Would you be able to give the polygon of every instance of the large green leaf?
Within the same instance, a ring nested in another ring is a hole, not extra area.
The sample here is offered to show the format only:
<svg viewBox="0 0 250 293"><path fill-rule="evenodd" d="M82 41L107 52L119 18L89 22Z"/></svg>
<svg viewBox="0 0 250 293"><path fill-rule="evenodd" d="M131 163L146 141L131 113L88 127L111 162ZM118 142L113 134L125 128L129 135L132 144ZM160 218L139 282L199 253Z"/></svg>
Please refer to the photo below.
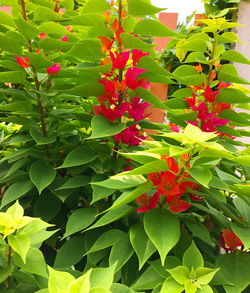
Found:
<svg viewBox="0 0 250 293"><path fill-rule="evenodd" d="M125 48L134 49L142 50L145 52L153 51L152 50L154 46L154 45L148 43L143 41L136 37L130 34L124 33L122 33L121 36L122 41Z"/></svg>
<svg viewBox="0 0 250 293"><path fill-rule="evenodd" d="M96 82L88 82L81 84L74 87L66 91L70 94L76 95L84 97L88 97L97 96L101 95L103 92L103 87L100 83ZM64 94L65 90L63 90L63 92Z"/></svg>
<svg viewBox="0 0 250 293"><path fill-rule="evenodd" d="M96 13L89 13L87 14L82 14L78 16L73 17L71 21L72 21L73 24L84 26L103 26L105 22L105 18L100 14Z"/></svg>
<svg viewBox="0 0 250 293"><path fill-rule="evenodd" d="M149 1L139 0L129 0L128 3L128 15L137 16L144 16L157 13L163 10L165 10L165 8L159 8L152 5Z"/></svg>
<svg viewBox="0 0 250 293"><path fill-rule="evenodd" d="M0 13L1 25L5 25L13 27L15 26L15 24L12 17L7 13L3 11L0 11Z"/></svg>
<svg viewBox="0 0 250 293"><path fill-rule="evenodd" d="M173 73L174 77L181 83L185 84L186 85L201 85L205 78L205 75L200 74L196 71L194 67L190 65L180 65Z"/></svg>
<svg viewBox="0 0 250 293"><path fill-rule="evenodd" d="M111 122L106 118L102 116L98 116L98 115L93 117L91 122L92 132L91 137L90 135L89 139L93 139L106 137L114 135L118 133L119 133L125 129L125 124L120 123L118 124L114 124Z"/></svg>
<svg viewBox="0 0 250 293"><path fill-rule="evenodd" d="M68 237L68 236L84 229L94 222L98 213L98 210L94 208L90 207L88 208L81 208L74 211L70 216L67 222L66 229L66 231L63 238Z"/></svg>
<svg viewBox="0 0 250 293"><path fill-rule="evenodd" d="M191 176L198 182L203 185L203 186L208 187L208 183L210 182L212 178L212 174L209 168L202 166L196 166L198 167L189 168L191 169L187 168L186 169Z"/></svg>
<svg viewBox="0 0 250 293"><path fill-rule="evenodd" d="M5 34L0 34L0 49L1 49L8 52L16 55L19 56L22 54L22 48L20 44L13 39L4 35Z"/></svg>
<svg viewBox="0 0 250 293"><path fill-rule="evenodd" d="M56 170L50 165L44 161L35 161L31 166L29 173L31 180L33 183L37 188L40 195L44 188L45 188L52 183L56 176Z"/></svg>
<svg viewBox="0 0 250 293"><path fill-rule="evenodd" d="M223 60L227 60L233 62L241 63L246 64L250 64L250 60L248 59L240 53L234 50L226 50L221 56L220 58Z"/></svg>
<svg viewBox="0 0 250 293"><path fill-rule="evenodd" d="M166 279L163 284L160 292L161 293L169 292L174 293L182 293L184 289L184 287L177 282L171 277L170 277Z"/></svg>
<svg viewBox="0 0 250 293"><path fill-rule="evenodd" d="M250 82L238 76L238 72L236 68L231 64L225 64L220 67L218 75L218 80L228 82L232 82L242 84L250 84Z"/></svg>
<svg viewBox="0 0 250 293"><path fill-rule="evenodd" d="M23 235L9 235L8 238L8 242L9 244L16 253L19 254L24 264L25 262L26 264L26 257L30 247L30 237Z"/></svg>
<svg viewBox="0 0 250 293"><path fill-rule="evenodd" d="M178 241L180 236L180 227L178 219L176 216L165 210L160 209L156 208L149 211L145 214L144 219L144 227L147 234L150 239L156 247L160 255L161 261L163 265L166 257L168 253L175 245Z"/></svg>
<svg viewBox="0 0 250 293"><path fill-rule="evenodd" d="M38 21L42 22L47 21L61 21L65 19L59 14L55 12L47 7L43 6L37 6L34 10L34 21Z"/></svg>
<svg viewBox="0 0 250 293"><path fill-rule="evenodd" d="M5 206L15 200L19 198L29 192L33 187L33 186L32 182L28 179L24 179L16 182L9 186L9 187L4 194L2 201L1 208Z"/></svg>
<svg viewBox="0 0 250 293"><path fill-rule="evenodd" d="M116 266L116 264L106 268L95 268L91 271L90 280L91 288L104 288L108 290L111 286L113 282L115 268Z"/></svg>
<svg viewBox="0 0 250 293"><path fill-rule="evenodd" d="M236 104L241 103L249 103L250 101L250 97L246 95L246 94L239 90L234 88L222 88L216 98L216 102L228 103L232 103Z"/></svg>
<svg viewBox="0 0 250 293"><path fill-rule="evenodd" d="M25 83L26 73L23 71L8 71L4 72L0 72L0 83L21 83L21 84ZM1 42L1 37L0 40Z"/></svg>
<svg viewBox="0 0 250 293"><path fill-rule="evenodd" d="M67 54L68 56L72 56L80 58L81 60L90 61L99 61L100 58L104 57L104 54L101 49L101 45L100 40L90 39L85 39L81 41L76 43Z"/></svg>
<svg viewBox="0 0 250 293"><path fill-rule="evenodd" d="M143 88L140 87L136 89L136 94L141 98L152 105L153 106L158 107L156 108L166 109L166 107L164 103L160 101L160 99L158 98L153 94L149 91Z"/></svg>
<svg viewBox="0 0 250 293"><path fill-rule="evenodd" d="M22 16L19 16L15 21L16 26L21 33L28 41L31 40L39 34L39 32L37 28L35 26L28 22L24 20Z"/></svg>
<svg viewBox="0 0 250 293"><path fill-rule="evenodd" d="M88 0L87 3L84 6L82 10L82 12L83 14L88 13L102 13L110 9L110 6L106 0ZM86 2L81 0L80 2Z"/></svg>
<svg viewBox="0 0 250 293"><path fill-rule="evenodd" d="M130 228L129 233L130 241L138 257L139 261L139 270L142 268L145 263L149 258L156 250L156 249L144 230L143 226L139 223Z"/></svg>
<svg viewBox="0 0 250 293"><path fill-rule="evenodd" d="M96 185L108 188L115 189L126 189L131 188L135 186L137 186L146 182L146 180L143 176L139 175L122 175L120 176L114 176L106 180L99 182L92 182L93 185Z"/></svg>
<svg viewBox="0 0 250 293"><path fill-rule="evenodd" d="M151 36L158 37L178 37L181 35L171 30L165 25L156 20L150 19L142 19L144 20L140 20L136 25L133 32L134 34Z"/></svg>
<svg viewBox="0 0 250 293"><path fill-rule="evenodd" d="M250 247L250 240L249 236L250 232L250 228L248 227L241 226L240 224L236 223L232 223L231 226L232 231L239 237L242 242L244 246L244 249L245 251L249 249Z"/></svg>
<svg viewBox="0 0 250 293"><path fill-rule="evenodd" d="M52 65L52 61L51 63L47 58L45 58L43 53L41 52L37 53L27 53L26 55L30 61L30 64L34 66L37 70L44 68L46 68Z"/></svg>
<svg viewBox="0 0 250 293"><path fill-rule="evenodd" d="M59 167L57 168L66 168L83 165L88 163L96 159L97 158L97 154L93 151L88 148L84 147L78 147L70 152L66 157L63 164Z"/></svg>
<svg viewBox="0 0 250 293"><path fill-rule="evenodd" d="M250 284L250 273L249 269L250 263L250 255L246 253L231 253L229 254L225 254L218 257L216 263L216 267L220 267L220 271L217 273L217 277L222 276L230 285L225 285L223 286L226 292L227 293L236 293L243 292Z"/></svg>
<svg viewBox="0 0 250 293"><path fill-rule="evenodd" d="M63 185L58 188L57 189L57 190L66 189L74 189L79 187L86 186L90 181L90 177L81 175L77 175L73 177L68 179Z"/></svg>

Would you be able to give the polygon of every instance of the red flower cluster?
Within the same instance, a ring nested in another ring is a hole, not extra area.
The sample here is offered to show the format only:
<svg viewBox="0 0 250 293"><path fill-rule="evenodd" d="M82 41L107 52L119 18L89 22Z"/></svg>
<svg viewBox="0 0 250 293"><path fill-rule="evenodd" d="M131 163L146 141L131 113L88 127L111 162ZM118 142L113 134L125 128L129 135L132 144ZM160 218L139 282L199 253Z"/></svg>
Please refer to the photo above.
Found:
<svg viewBox="0 0 250 293"><path fill-rule="evenodd" d="M131 51L123 49L121 35L124 31L116 18L113 23L108 27L113 31L114 35L111 39L101 35L99 38L102 44L102 51L107 55L101 63L102 64L111 64L112 66L110 72L104 74L102 78L99 82L104 86L104 91L103 95L97 97L99 101L100 105L94 107L94 113L105 117L112 122L127 121L138 121L146 118L144 111L150 104L143 102L140 98L135 96L133 92L139 87L147 89L150 87L149 81L139 76L146 70L137 67L137 64L143 56L149 55L149 53L144 53L143 51L135 49ZM142 133L138 124L133 124L120 133L114 136L116 143L130 145L138 145L146 136ZM105 17L108 23L110 20L110 13L105 13ZM116 41L116 48L111 48Z"/></svg>
<svg viewBox="0 0 250 293"><path fill-rule="evenodd" d="M214 91L208 86L204 88L204 84L200 87L193 87L194 92L191 98L185 98L190 108L194 111L198 111L197 121L188 121L192 124L200 127L202 131L207 132L212 132L216 131L220 134L223 134L218 131L218 127L225 125L230 121L219 117L222 111L226 110L231 108L231 104L216 102L216 98L219 93L220 89L230 86L230 84L220 82L218 86L218 90Z"/></svg>
<svg viewBox="0 0 250 293"><path fill-rule="evenodd" d="M243 246L243 244L241 240L237 237L237 235L230 230L228 229L224 229L223 228L221 237L220 242L221 247L225 249L226 251L230 251L232 252L236 250L238 248Z"/></svg>
<svg viewBox="0 0 250 293"><path fill-rule="evenodd" d="M189 166L188 159L189 161L189 156L186 154L181 157L178 164L174 158L163 155L161 159L166 161L169 170L155 173L150 173L147 178L152 181L153 185L156 186L157 191L152 198L147 197L145 194L136 201L142 206L137 211L138 213L147 211L157 206L160 196L161 195L166 198L169 208L173 212L181 212L185 211L191 207L190 203L180 198L187 192L187 189L197 189L197 184L193 182L189 181L190 176L184 169L184 165ZM198 198L192 197L193 200L197 200Z"/></svg>

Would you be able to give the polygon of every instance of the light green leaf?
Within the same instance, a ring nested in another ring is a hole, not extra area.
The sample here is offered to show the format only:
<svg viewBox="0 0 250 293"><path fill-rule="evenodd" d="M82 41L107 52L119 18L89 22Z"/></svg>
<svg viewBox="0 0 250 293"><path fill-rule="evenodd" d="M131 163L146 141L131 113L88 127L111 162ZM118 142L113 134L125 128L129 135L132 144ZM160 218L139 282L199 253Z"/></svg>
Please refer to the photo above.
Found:
<svg viewBox="0 0 250 293"><path fill-rule="evenodd" d="M75 280L71 282L68 288L68 293L82 293L89 292L90 290L90 276L91 270L89 270L82 276Z"/></svg>
<svg viewBox="0 0 250 293"><path fill-rule="evenodd" d="M239 90L234 88L222 88L216 98L216 102L228 103L232 103L236 104L241 103L249 103L250 101L250 97L246 95L246 94Z"/></svg>
<svg viewBox="0 0 250 293"><path fill-rule="evenodd" d="M89 13L103 13L111 8L110 7L110 6L106 0L89 0L84 6L82 10L83 15L84 14ZM83 0L79 1L82 2L82 1ZM84 2L86 2L85 0Z"/></svg>
<svg viewBox="0 0 250 293"><path fill-rule="evenodd" d="M240 53L234 50L227 50L221 55L221 59L223 60L227 60L233 62L241 63L246 64L250 64L250 60L248 59Z"/></svg>
<svg viewBox="0 0 250 293"><path fill-rule="evenodd" d="M245 251L249 249L250 247L250 236L249 238L250 232L250 228L248 227L241 226L240 224L236 223L231 223L231 228L234 233L238 236L244 245L244 249Z"/></svg>
<svg viewBox="0 0 250 293"><path fill-rule="evenodd" d="M57 13L47 7L43 6L37 6L34 10L34 16L33 20L36 21L44 22L45 21L61 21L65 19Z"/></svg>
<svg viewBox="0 0 250 293"><path fill-rule="evenodd" d="M91 273L90 278L91 289L92 288L98 287L103 288L109 290L113 282L114 275L116 264L115 262L112 266L105 268L94 268Z"/></svg>
<svg viewBox="0 0 250 293"><path fill-rule="evenodd" d="M158 98L153 94L149 91L140 87L136 89L136 92L137 96L138 96L144 100L149 103L153 106L158 107L156 108L166 109L166 107L164 103L160 101L160 99Z"/></svg>
<svg viewBox="0 0 250 293"><path fill-rule="evenodd" d="M84 26L103 26L105 23L105 19L101 14L95 13L90 13L86 14L83 14L76 16L72 18L72 24L74 24Z"/></svg>
<svg viewBox="0 0 250 293"><path fill-rule="evenodd" d="M183 256L183 265L191 270L192 268L196 269L204 266L204 263L203 258L200 252L196 246L194 241L193 241L189 248L186 251Z"/></svg>
<svg viewBox="0 0 250 293"><path fill-rule="evenodd" d="M178 266L178 267L171 269L169 269L167 270L174 279L176 281L180 284L184 285L189 278L189 271L187 267L183 266Z"/></svg>
<svg viewBox="0 0 250 293"><path fill-rule="evenodd" d="M210 283L214 276L219 270L219 268L217 269L203 268L201 267L196 270L197 278L197 283L201 285L206 285Z"/></svg>
<svg viewBox="0 0 250 293"><path fill-rule="evenodd" d="M165 10L165 8L159 8L152 5L149 1L137 0L129 0L128 3L128 15L137 16L144 16L157 13L163 10Z"/></svg>
<svg viewBox="0 0 250 293"><path fill-rule="evenodd" d="M57 271L49 267L49 280L48 284L49 292L52 293L57 293L61 291L66 291L71 282L72 282L75 280L73 276L70 274L66 272L63 272Z"/></svg>
<svg viewBox="0 0 250 293"><path fill-rule="evenodd" d="M80 187L85 186L90 182L90 177L81 175L77 175L73 177L68 179L63 185L58 188L57 189L57 190L66 189L71 189Z"/></svg>
<svg viewBox="0 0 250 293"><path fill-rule="evenodd" d="M19 83L23 84L25 83L26 73L23 71L8 71L4 72L0 72L0 83ZM0 40L1 42L1 37Z"/></svg>
<svg viewBox="0 0 250 293"><path fill-rule="evenodd" d="M147 43L134 36L130 34L124 33L122 33L121 36L122 41L125 48L134 49L142 50L145 52L149 52L153 50L154 45Z"/></svg>
<svg viewBox="0 0 250 293"><path fill-rule="evenodd" d="M191 169L187 168L186 167L186 171L199 183L206 187L208 187L208 184L211 180L213 176L212 177L212 173L209 168L208 168L204 166L196 166L198 167L189 168Z"/></svg>
<svg viewBox="0 0 250 293"><path fill-rule="evenodd" d="M56 170L50 165L44 161L37 161L32 164L29 172L30 178L32 182L37 188L39 192L39 194L48 186L52 183L56 176Z"/></svg>
<svg viewBox="0 0 250 293"><path fill-rule="evenodd" d="M39 32L36 27L29 22L24 20L22 16L19 16L15 21L16 26L20 32L28 41L31 40L39 34Z"/></svg>
<svg viewBox="0 0 250 293"><path fill-rule="evenodd" d="M146 232L150 239L156 247L160 255L161 261L163 265L166 257L168 253L175 245L178 241L180 236L180 228L178 219L176 216L165 210L160 209L156 208L149 211L144 215L144 227Z"/></svg>
<svg viewBox="0 0 250 293"><path fill-rule="evenodd" d="M8 242L15 252L19 254L24 264L26 263L26 257L28 252L30 248L30 239L28 236L20 235L15 236L13 235L9 235L8 238Z"/></svg>
<svg viewBox="0 0 250 293"><path fill-rule="evenodd" d="M6 51L13 54L17 56L20 56L22 53L22 48L20 44L15 40L3 34L0 34L0 49L3 49L1 50ZM9 82L8 80L7 82Z"/></svg>
<svg viewBox="0 0 250 293"><path fill-rule="evenodd" d="M170 277L166 279L163 284L161 289L160 293L164 293L168 292L175 293L179 293L183 292L184 288L184 287L177 282L171 277Z"/></svg>
<svg viewBox="0 0 250 293"><path fill-rule="evenodd" d="M90 207L88 208L81 208L74 211L70 216L67 222L66 229L66 231L64 235L64 238L69 236L70 235L80 231L84 229L94 222L98 213L98 210L95 208Z"/></svg>

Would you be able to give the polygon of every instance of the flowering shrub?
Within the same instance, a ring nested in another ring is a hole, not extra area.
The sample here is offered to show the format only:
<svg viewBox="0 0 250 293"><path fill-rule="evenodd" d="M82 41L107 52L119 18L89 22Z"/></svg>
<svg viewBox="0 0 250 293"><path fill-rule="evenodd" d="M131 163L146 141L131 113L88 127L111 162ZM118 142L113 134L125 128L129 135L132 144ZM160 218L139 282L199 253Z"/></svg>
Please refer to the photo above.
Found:
<svg viewBox="0 0 250 293"><path fill-rule="evenodd" d="M248 113L238 113L235 108L248 108L249 95L236 84L249 83L240 77L232 64L221 64L221 60L248 63L245 57L231 50L225 51L225 43L238 41L236 34L225 30L238 25L222 18L204 19L202 31L189 37L173 32L154 18L154 14L162 10L143 0L125 0L113 1L99 0L59 1L53 0L10 1L0 0L0 4L12 6L12 16L1 11L0 46L2 52L0 66L1 155L0 272L0 292L51 293L67 292L116 293L150 292L154 293L183 292L224 292L228 293L245 292L249 289L249 240L246 236L249 232L249 151L246 144L238 140L239 136L250 135L244 127L249 125ZM170 72L157 63L153 46L148 40L154 37L170 37L174 39L182 65ZM173 84L180 88L163 103L149 91L151 82ZM165 125L150 123L145 108L156 107L166 111L170 123ZM155 130L150 139L143 128Z"/></svg>

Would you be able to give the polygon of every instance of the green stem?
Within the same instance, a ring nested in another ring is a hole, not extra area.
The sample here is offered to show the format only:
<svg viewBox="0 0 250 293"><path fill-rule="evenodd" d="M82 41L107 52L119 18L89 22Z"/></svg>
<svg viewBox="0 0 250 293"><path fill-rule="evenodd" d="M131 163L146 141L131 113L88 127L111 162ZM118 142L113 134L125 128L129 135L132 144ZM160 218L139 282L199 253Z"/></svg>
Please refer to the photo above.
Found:
<svg viewBox="0 0 250 293"><path fill-rule="evenodd" d="M214 40L212 48L211 55L211 64L209 66L209 71L207 81L207 86L209 86L211 81L210 79L211 79L212 74L213 70L213 66L214 58L216 47L217 44L215 40ZM214 35L214 39L216 38L216 35Z"/></svg>

